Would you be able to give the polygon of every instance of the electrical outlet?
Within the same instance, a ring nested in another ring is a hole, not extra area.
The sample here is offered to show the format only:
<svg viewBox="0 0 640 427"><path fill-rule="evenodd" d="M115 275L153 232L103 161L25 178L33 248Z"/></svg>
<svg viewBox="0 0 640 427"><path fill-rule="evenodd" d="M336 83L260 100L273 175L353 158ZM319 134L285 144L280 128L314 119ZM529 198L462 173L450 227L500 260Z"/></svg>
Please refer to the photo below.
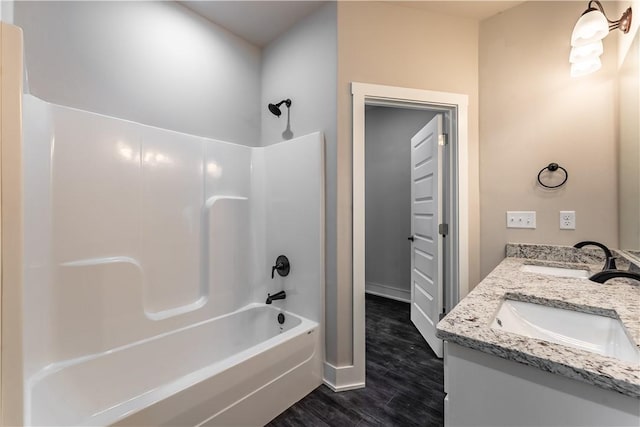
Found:
<svg viewBox="0 0 640 427"><path fill-rule="evenodd" d="M536 229L536 211L507 211L507 228L519 228Z"/></svg>
<svg viewBox="0 0 640 427"><path fill-rule="evenodd" d="M575 211L560 211L560 229L575 230L576 228L576 216Z"/></svg>

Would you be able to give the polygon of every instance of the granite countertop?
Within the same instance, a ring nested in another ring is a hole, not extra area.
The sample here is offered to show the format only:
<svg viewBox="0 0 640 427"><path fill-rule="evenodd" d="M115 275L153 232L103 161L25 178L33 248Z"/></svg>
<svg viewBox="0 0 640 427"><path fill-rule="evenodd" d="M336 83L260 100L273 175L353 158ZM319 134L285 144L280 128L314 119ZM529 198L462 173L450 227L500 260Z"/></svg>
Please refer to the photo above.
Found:
<svg viewBox="0 0 640 427"><path fill-rule="evenodd" d="M640 350L640 287L634 280L614 279L602 285L585 279L557 277L520 271L522 265L531 264L587 269L594 273L602 268L603 262L598 252L558 246L508 244L507 257L446 316L437 324L437 336L450 342L571 378L634 397L640 397L640 365L542 340L493 329L489 326L503 299L512 299L607 316L620 319L629 336Z"/></svg>

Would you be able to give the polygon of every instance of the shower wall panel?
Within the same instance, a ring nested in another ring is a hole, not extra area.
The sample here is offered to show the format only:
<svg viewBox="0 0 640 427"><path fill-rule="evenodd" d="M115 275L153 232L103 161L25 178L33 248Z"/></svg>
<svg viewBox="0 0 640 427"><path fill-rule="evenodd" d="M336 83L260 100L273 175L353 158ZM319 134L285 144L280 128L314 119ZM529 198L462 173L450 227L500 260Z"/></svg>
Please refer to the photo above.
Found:
<svg viewBox="0 0 640 427"><path fill-rule="evenodd" d="M250 241L249 214L249 200L245 197L214 197L207 202L208 228L205 234L207 245L203 250L206 260L204 273L208 279L209 289L211 293L209 300L214 307L214 311L218 313L230 312L239 309L252 301L250 291L250 286L248 270L248 263Z"/></svg>
<svg viewBox="0 0 640 427"><path fill-rule="evenodd" d="M31 96L24 96L25 144L25 222L26 285L25 290L25 367L27 376L48 365L106 351L233 311L252 302L250 275L245 265L251 265L250 183L251 148L187 135L47 103Z"/></svg>
<svg viewBox="0 0 640 427"><path fill-rule="evenodd" d="M152 318L168 317L179 311L183 311L201 306L207 295L201 283L200 269L202 265L201 252L202 205L204 192L203 165L203 139L155 128L145 127L139 130L141 161L141 193L137 199L141 202L140 231L140 260L144 268L144 311Z"/></svg>
<svg viewBox="0 0 640 427"><path fill-rule="evenodd" d="M295 139L261 148L255 148L256 151L264 150L264 176L252 175L253 180L261 179L266 200L264 217L265 223L266 263L263 267L267 272L279 254L287 255L291 264L290 274L284 278L277 275L266 285L271 293L284 289L287 293L286 307L305 317L320 321L324 316L324 201L324 139L322 133L313 133Z"/></svg>
<svg viewBox="0 0 640 427"><path fill-rule="evenodd" d="M135 127L131 123L69 109L52 106L47 111L51 118L53 136L50 149L52 164L51 180L53 224L53 255L55 264L65 264L117 255L131 257L137 257L140 181L140 164L133 156L139 157L140 143Z"/></svg>
<svg viewBox="0 0 640 427"><path fill-rule="evenodd" d="M50 360L50 351L53 345L53 308L50 303L53 293L52 285L53 279L51 274L52 230L51 197L50 179L51 173L51 149L53 142L53 125L48 105L26 97L23 102L23 118L31 117L39 119L23 127L24 198L24 260L25 264L23 294L24 312L29 314L23 316L24 335L23 340L24 368L26 373L33 372L36 367L46 365Z"/></svg>
<svg viewBox="0 0 640 427"><path fill-rule="evenodd" d="M203 267L203 283L207 283L208 300L214 313L223 313L236 310L253 301L250 291L253 282L250 274L253 255L251 251L253 235L257 231L250 225L250 212L256 202L251 196L250 183L252 150L238 145L219 142L205 144L205 201L203 213L206 217L203 223L206 228L202 233L208 237L203 240L202 255L207 260Z"/></svg>

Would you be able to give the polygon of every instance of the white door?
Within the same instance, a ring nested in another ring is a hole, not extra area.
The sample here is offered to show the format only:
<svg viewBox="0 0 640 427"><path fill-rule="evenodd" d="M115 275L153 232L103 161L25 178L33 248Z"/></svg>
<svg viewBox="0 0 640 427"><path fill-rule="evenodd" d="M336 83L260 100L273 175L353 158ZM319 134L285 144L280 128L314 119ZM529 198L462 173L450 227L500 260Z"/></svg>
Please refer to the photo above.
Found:
<svg viewBox="0 0 640 427"><path fill-rule="evenodd" d="M411 320L438 357L443 357L443 342L436 337L436 326L443 309L442 262L442 241L439 231L439 221L442 216L441 168L441 158L439 146L439 138L442 133L442 116L438 115L416 134L411 139L411 238Z"/></svg>

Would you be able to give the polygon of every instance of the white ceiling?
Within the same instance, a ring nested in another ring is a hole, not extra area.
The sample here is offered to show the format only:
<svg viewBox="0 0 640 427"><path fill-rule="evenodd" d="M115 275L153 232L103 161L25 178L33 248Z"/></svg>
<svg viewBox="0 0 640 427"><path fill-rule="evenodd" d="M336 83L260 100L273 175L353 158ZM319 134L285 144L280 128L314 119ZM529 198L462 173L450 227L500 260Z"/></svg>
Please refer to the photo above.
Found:
<svg viewBox="0 0 640 427"><path fill-rule="evenodd" d="M181 1L180 3L199 14L255 45L261 47L265 46L290 28L298 21L308 15L325 2L321 1L272 1L268 0L248 1L239 1Z"/></svg>
<svg viewBox="0 0 640 427"><path fill-rule="evenodd" d="M228 1L195 1L179 1L183 5L259 47L263 47L291 28L297 21L310 14L326 1L280 1L262 0L246 1L242 0ZM456 0L442 1L420 0L407 1L395 0L386 0L390 3L396 3L401 6L433 11L449 15L481 20L520 4L525 1L495 1L475 0L460 1Z"/></svg>

